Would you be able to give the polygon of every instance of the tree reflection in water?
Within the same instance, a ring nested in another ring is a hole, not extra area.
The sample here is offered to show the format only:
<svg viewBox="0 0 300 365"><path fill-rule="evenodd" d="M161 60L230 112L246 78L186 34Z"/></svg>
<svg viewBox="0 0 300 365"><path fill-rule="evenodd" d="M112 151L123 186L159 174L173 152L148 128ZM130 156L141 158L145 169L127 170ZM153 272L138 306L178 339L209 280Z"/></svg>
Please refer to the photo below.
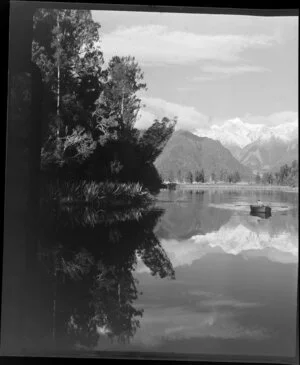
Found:
<svg viewBox="0 0 300 365"><path fill-rule="evenodd" d="M134 308L134 302L138 297L137 281L133 275L137 265L137 258L140 257L153 275L157 275L161 278L175 279L175 273L172 264L159 242L153 231L164 210L142 207L116 211L97 211L90 207L48 207L42 209L40 230L41 234L38 258L53 281L52 300L52 336L56 346L65 350L76 345L81 347L90 348L96 345L99 337L99 333L105 334L113 341L125 343L130 341L139 326L139 319L143 314L143 310Z"/></svg>

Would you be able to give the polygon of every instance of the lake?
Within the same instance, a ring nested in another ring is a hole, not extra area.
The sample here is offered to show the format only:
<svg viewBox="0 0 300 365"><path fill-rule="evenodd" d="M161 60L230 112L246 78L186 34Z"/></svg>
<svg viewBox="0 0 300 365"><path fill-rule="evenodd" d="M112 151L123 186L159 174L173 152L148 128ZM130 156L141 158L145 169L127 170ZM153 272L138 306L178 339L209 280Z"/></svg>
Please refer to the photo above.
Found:
<svg viewBox="0 0 300 365"><path fill-rule="evenodd" d="M2 338L14 339L7 348L7 353L27 353L50 354L67 353L97 356L98 351L103 351L210 355L294 357L296 349L298 246L298 194L271 191L165 190L158 195L156 204L150 208L136 208L118 212L102 212L87 208L73 210L69 207L58 212L53 208L46 208L41 215L38 244L27 251L28 267L20 293L20 301L13 304L22 319L17 333L2 331ZM272 216L266 219L249 215L249 205L258 199L272 205Z"/></svg>

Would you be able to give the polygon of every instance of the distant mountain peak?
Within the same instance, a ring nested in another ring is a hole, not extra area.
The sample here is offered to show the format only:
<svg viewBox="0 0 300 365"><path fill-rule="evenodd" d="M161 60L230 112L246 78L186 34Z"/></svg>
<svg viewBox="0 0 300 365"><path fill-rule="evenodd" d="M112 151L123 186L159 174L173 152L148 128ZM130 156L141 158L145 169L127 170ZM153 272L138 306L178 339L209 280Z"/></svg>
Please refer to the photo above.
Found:
<svg viewBox="0 0 300 365"><path fill-rule="evenodd" d="M278 165L279 161L288 163L297 158L296 154L298 147L298 121L288 122L273 126L268 126L261 124L252 124L245 122L239 118L234 118L226 121L220 125L213 125L208 129L198 129L194 132L197 136L206 137L219 141L244 165L252 170L259 171L269 170Z"/></svg>
<svg viewBox="0 0 300 365"><path fill-rule="evenodd" d="M212 173L220 174L221 170L226 170L230 173L239 172L242 177L251 177L251 171L246 167L240 164L238 160L234 158L230 151L221 144L220 142L207 137L200 137L190 132L183 130L177 130L172 136L166 145L162 153L155 162L156 167L165 180L171 174L175 179L180 174L184 179L189 171L190 172L194 173L203 169L207 177L210 177Z"/></svg>
<svg viewBox="0 0 300 365"><path fill-rule="evenodd" d="M193 132L198 136L207 137L220 141L226 147L236 146L243 148L249 144L258 140L265 141L273 138L287 142L293 139L298 133L298 122L296 121L287 123L283 123L276 126L266 126L262 124L252 124L245 122L239 118L234 118L226 121L222 124L218 125L213 125L208 129L198 129Z"/></svg>
<svg viewBox="0 0 300 365"><path fill-rule="evenodd" d="M194 133L191 132L187 130L181 129L178 130L173 133L175 134L182 135L186 136L190 138L202 138L204 137L198 136Z"/></svg>

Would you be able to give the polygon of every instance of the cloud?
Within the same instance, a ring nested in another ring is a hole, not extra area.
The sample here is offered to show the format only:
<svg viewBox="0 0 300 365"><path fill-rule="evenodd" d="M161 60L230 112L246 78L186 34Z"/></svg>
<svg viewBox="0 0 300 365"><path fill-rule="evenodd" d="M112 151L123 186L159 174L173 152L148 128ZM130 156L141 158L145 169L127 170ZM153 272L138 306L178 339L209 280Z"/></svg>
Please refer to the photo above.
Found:
<svg viewBox="0 0 300 365"><path fill-rule="evenodd" d="M254 124L263 124L271 126L276 126L280 124L298 122L298 112L290 111L284 111L280 112L274 113L268 116L256 116L249 114L248 114L241 118L247 123Z"/></svg>
<svg viewBox="0 0 300 365"><path fill-rule="evenodd" d="M154 120L158 118L158 115L157 115L153 113L148 110L145 110L144 108L140 110L137 117L136 128L143 129L145 129L151 126L152 125Z"/></svg>
<svg viewBox="0 0 300 365"><path fill-rule="evenodd" d="M216 60L226 62L235 62L239 60L242 52L250 48L263 48L272 46L277 41L275 37L263 34L252 35L244 34L216 34L212 35L195 33L186 31L176 31L162 25L146 25L142 26L120 27L110 33L102 35L102 47L106 59L115 55L124 56L130 55L135 56L138 62L142 65L186 65L195 63L205 60Z"/></svg>
<svg viewBox="0 0 300 365"><path fill-rule="evenodd" d="M260 66L246 65L227 66L221 65L205 65L200 68L204 74L203 75L192 78L192 81L205 81L216 80L222 78L222 79L237 75L248 73L254 73L269 72L270 70L266 68Z"/></svg>
<svg viewBox="0 0 300 365"><path fill-rule="evenodd" d="M224 75L222 76L216 74L212 74L210 75L206 75L198 76L193 78L192 81L203 82L210 81L219 80L220 78L226 78L226 76L224 77Z"/></svg>
<svg viewBox="0 0 300 365"><path fill-rule="evenodd" d="M177 129L193 130L202 127L206 127L208 118L203 114L196 110L196 108L184 105L169 102L160 98L142 97L142 103L145 104L145 108L142 108L138 116L138 120L136 126L138 128L146 128L152 124L155 118L161 119L163 117L174 118L175 116L178 118L178 122L176 128Z"/></svg>
<svg viewBox="0 0 300 365"><path fill-rule="evenodd" d="M222 298L220 299L211 299L202 301L202 305L212 307L222 307L241 308L239 309L246 308L252 308L256 307L261 306L261 304L253 302L242 302L235 299L226 299Z"/></svg>
<svg viewBox="0 0 300 365"><path fill-rule="evenodd" d="M147 128L153 123L154 119L160 119L164 117L172 118L177 116L178 120L176 129L184 129L210 138L217 139L222 135L225 142L236 134L239 141L243 146L258 138L259 135L266 132L266 127L275 132L279 128L286 130L285 126L290 129L293 134L295 130L295 126L298 122L298 112L286 111L275 113L268 116L255 116L248 113L240 118L228 119L227 120L213 118L213 125L207 116L200 112L194 107L170 102L160 98L146 97L141 95L142 105L144 105L139 112L137 120L136 127L142 129ZM188 89L183 88L182 92ZM279 127L276 129L273 127Z"/></svg>
<svg viewBox="0 0 300 365"><path fill-rule="evenodd" d="M211 337L222 339L247 339L251 338L262 339L268 338L270 335L265 328L258 328L253 326L253 328L246 327L239 324L235 317L235 311L236 307L232 307L233 312L225 311L220 308L214 308L209 312L205 311L201 312L202 303L200 301L198 310L187 308L175 307L171 308L151 307L145 308L144 317L140 320L141 324L139 331L136 334L132 341L132 345L142 345L150 348L161 344L165 341L190 339L194 338L203 339Z"/></svg>
<svg viewBox="0 0 300 365"><path fill-rule="evenodd" d="M197 87L193 87L187 86L189 87L177 87L176 90L181 92L192 91L192 90L194 91L198 89Z"/></svg>

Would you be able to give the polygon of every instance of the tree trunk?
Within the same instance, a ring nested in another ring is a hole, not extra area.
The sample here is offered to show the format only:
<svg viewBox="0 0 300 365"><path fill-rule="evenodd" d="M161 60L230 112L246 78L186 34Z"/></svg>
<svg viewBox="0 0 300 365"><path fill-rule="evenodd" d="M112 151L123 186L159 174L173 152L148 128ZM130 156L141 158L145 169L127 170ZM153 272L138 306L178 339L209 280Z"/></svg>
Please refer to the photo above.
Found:
<svg viewBox="0 0 300 365"><path fill-rule="evenodd" d="M58 55L58 59L57 76L57 81L58 79L57 84L57 114L59 117L60 113L60 68L59 61L59 57Z"/></svg>
<svg viewBox="0 0 300 365"><path fill-rule="evenodd" d="M124 86L122 89L122 93L121 108L121 112L122 122L124 123L123 117L124 111Z"/></svg>
<svg viewBox="0 0 300 365"><path fill-rule="evenodd" d="M57 111L58 123L59 123L57 129L57 135L59 138L60 134L60 122L59 118L60 114L60 49L61 51L60 46L59 33L57 36L58 43L57 62L57 108L56 106ZM57 26L59 30L59 13L57 13Z"/></svg>
<svg viewBox="0 0 300 365"><path fill-rule="evenodd" d="M57 275L56 270L55 268L54 279L54 291L53 304L52 323L52 335L54 343L55 343L56 337L56 306L57 288Z"/></svg>
<svg viewBox="0 0 300 365"><path fill-rule="evenodd" d="M120 299L121 294L121 290L120 283L118 285L118 294L119 306L121 306L121 297Z"/></svg>
<svg viewBox="0 0 300 365"><path fill-rule="evenodd" d="M124 87L123 85L122 92L121 107L121 118L122 122L121 127L122 134L124 135L125 126L124 117Z"/></svg>

